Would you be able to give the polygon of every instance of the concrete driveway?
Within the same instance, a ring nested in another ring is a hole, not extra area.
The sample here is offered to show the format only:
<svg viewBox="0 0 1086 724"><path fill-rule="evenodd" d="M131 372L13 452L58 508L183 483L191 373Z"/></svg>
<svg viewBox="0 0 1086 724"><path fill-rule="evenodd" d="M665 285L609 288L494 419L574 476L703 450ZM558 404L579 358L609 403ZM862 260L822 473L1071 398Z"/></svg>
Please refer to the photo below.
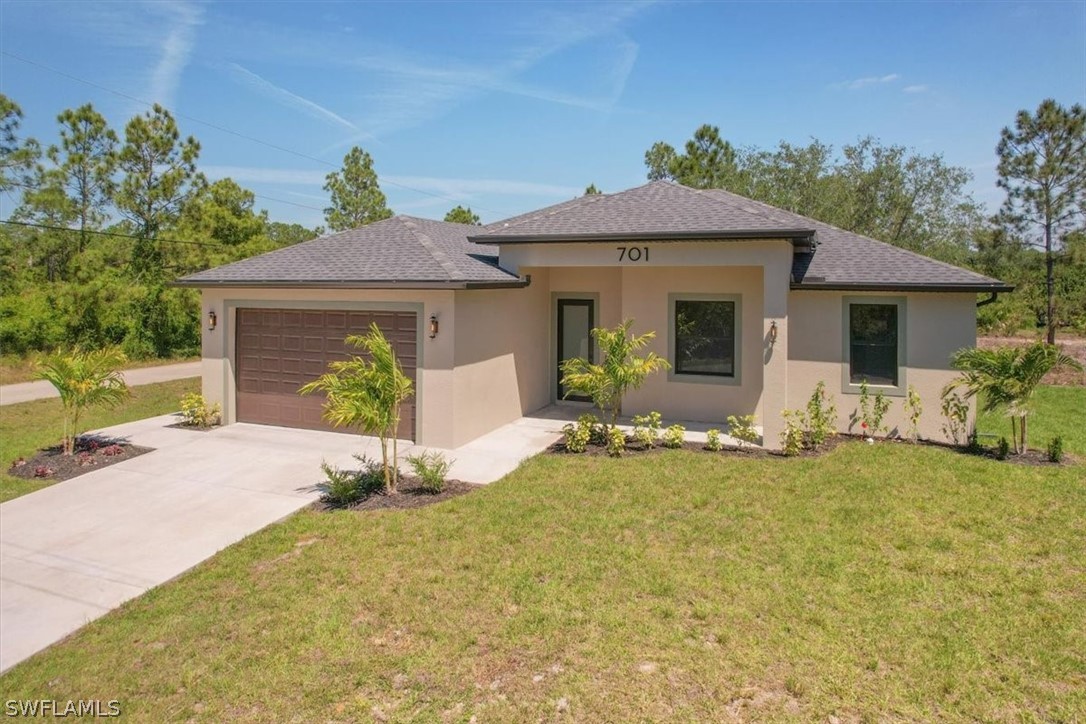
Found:
<svg viewBox="0 0 1086 724"><path fill-rule="evenodd" d="M311 488L321 477L318 466L322 458L343 467L352 463L350 453L365 450L359 436L236 424L209 432L167 428L176 418L166 416L109 428L109 435L128 437L134 443L156 448L154 452L60 483L0 505L0 671L8 668L126 601L179 574L227 546L308 504L318 496Z"/></svg>
<svg viewBox="0 0 1086 724"><path fill-rule="evenodd" d="M153 448L152 452L0 504L0 671L5 670L128 600L176 576L224 548L307 505L318 496L313 486L323 479L318 467L322 459L341 467L353 467L352 453L363 453L380 460L379 441L355 435L240 424L203 432L168 427L177 419L168 415L113 427L99 432ZM518 420L455 450L443 451L454 461L449 477L471 482L488 483L505 475L523 460L557 440L570 411L551 408ZM401 443L400 457L420 451L419 447Z"/></svg>

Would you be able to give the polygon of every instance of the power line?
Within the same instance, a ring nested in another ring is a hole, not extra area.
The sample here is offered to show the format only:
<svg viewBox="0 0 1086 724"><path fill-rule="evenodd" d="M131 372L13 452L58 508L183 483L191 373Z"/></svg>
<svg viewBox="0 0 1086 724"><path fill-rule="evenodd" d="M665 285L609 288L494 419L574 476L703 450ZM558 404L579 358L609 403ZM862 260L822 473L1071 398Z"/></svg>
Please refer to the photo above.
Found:
<svg viewBox="0 0 1086 724"><path fill-rule="evenodd" d="M81 229L44 224L6 220L0 220L2 224L56 231L80 233ZM154 242L181 244L200 246L206 246L221 247L226 245L220 243L170 239L154 238ZM82 230L82 233L104 236L131 239L141 239L144 238L136 235L113 232L90 230Z"/></svg>
<svg viewBox="0 0 1086 724"><path fill-rule="evenodd" d="M189 115L174 111L175 116L203 125L221 132L323 165L338 171L339 166L323 159L268 142L213 123ZM1 49L0 54L58 75L73 81L87 85L151 108L155 104L139 98L92 81L87 80L58 69ZM446 195L427 191L385 179L379 182L416 193L460 204L463 200ZM476 209L493 213L500 213L490 209L475 205Z"/></svg>

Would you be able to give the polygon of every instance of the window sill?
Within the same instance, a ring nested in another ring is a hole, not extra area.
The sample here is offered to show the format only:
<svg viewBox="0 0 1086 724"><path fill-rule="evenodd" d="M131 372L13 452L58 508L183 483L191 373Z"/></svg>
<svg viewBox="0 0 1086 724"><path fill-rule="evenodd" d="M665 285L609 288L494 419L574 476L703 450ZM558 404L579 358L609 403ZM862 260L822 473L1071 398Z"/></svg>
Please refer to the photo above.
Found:
<svg viewBox="0 0 1086 724"><path fill-rule="evenodd" d="M723 376L703 375L687 373L677 373L669 370L667 377L668 383L687 384L702 384L711 385L740 386L741 382L738 376L727 377Z"/></svg>

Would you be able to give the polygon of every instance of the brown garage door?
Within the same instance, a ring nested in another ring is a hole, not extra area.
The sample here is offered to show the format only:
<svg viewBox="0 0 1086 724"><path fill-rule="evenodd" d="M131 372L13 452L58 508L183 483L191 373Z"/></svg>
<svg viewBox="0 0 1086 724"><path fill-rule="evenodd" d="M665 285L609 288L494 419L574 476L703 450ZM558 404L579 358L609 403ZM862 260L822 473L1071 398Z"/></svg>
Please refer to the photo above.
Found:
<svg viewBox="0 0 1086 724"><path fill-rule="evenodd" d="M404 312L241 308L237 310L237 421L313 429L335 429L322 419L324 395L300 396L297 389L328 371L328 362L347 359L348 355L361 353L356 348L343 345L348 334L363 334L374 321L392 343L405 373L414 381L416 377L417 331L415 312ZM415 440L415 401L413 397L402 408L399 438Z"/></svg>

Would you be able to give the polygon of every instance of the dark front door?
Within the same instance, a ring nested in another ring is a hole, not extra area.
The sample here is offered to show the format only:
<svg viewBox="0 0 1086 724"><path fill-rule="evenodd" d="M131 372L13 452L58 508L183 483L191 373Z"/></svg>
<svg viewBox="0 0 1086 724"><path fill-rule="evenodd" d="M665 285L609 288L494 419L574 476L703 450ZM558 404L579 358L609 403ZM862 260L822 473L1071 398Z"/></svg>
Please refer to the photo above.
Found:
<svg viewBox="0 0 1086 724"><path fill-rule="evenodd" d="M590 299L558 299L557 305L557 381L558 399L589 401L587 397L575 395L566 396L566 390L561 383L562 375L561 367L564 360L580 357L594 363L594 347L591 332L595 324L594 301Z"/></svg>

